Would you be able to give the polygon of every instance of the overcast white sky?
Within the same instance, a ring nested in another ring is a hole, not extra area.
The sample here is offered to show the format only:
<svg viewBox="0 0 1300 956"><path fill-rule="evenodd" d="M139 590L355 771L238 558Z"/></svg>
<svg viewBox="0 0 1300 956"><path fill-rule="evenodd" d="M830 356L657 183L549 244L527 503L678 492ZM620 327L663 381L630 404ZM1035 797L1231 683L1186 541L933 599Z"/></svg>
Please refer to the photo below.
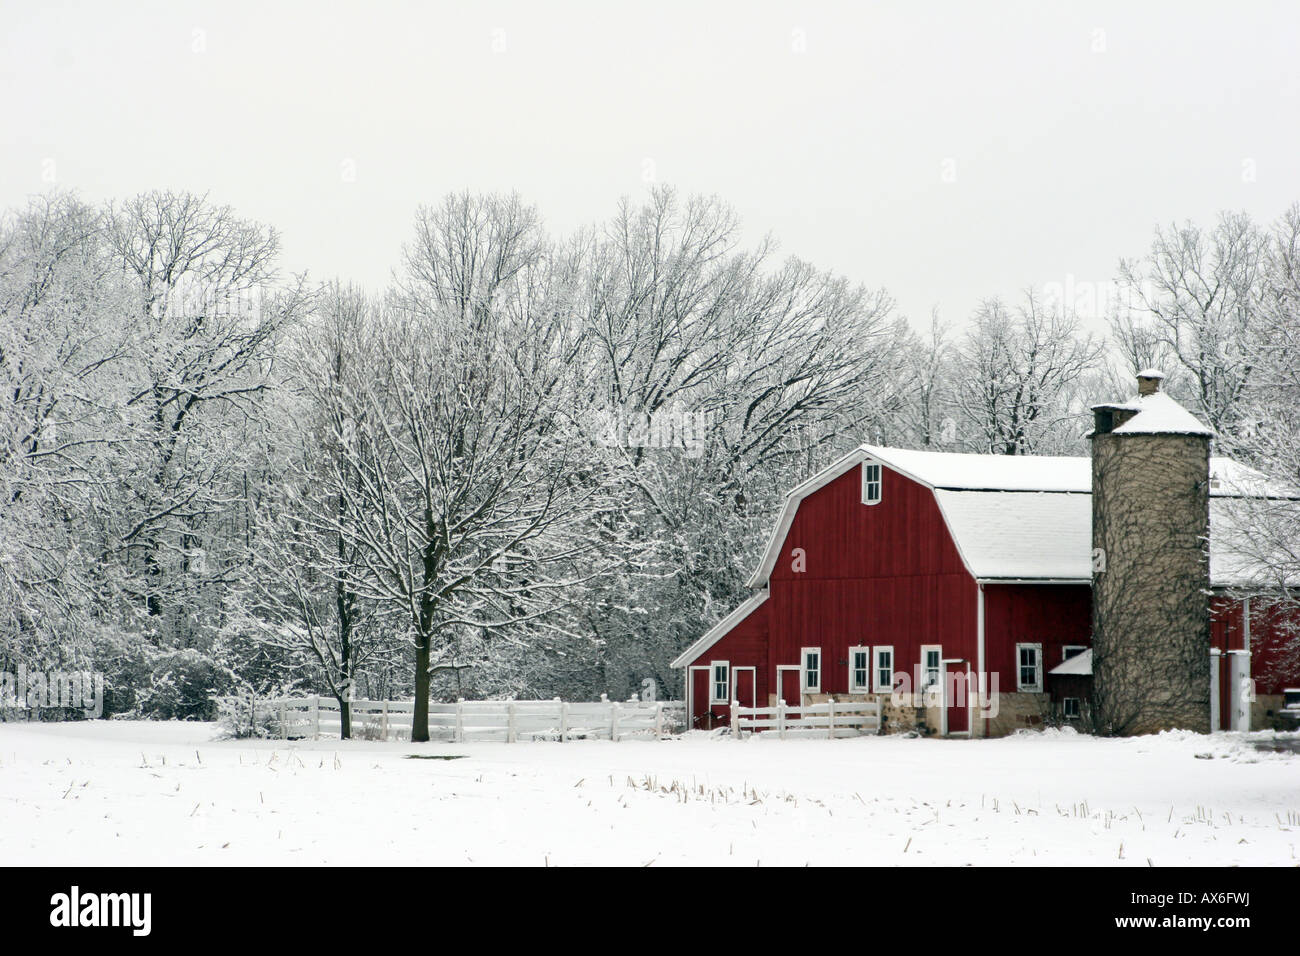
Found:
<svg viewBox="0 0 1300 956"><path fill-rule="evenodd" d="M1143 253L1155 225L1240 208L1269 221L1300 196L1300 6L1294 3L651 3L197 3L73 4L0 0L0 205L11 206L55 183L95 200L158 187L196 189L282 230L287 267L381 285L408 235L415 206L453 190L517 190L539 206L556 232L610 215L619 197L643 194L647 172L686 191L716 192L739 209L752 236L774 233L783 250L892 293L917 325L936 304L946 319L963 321L981 298L1049 282L1109 280L1119 256Z"/></svg>

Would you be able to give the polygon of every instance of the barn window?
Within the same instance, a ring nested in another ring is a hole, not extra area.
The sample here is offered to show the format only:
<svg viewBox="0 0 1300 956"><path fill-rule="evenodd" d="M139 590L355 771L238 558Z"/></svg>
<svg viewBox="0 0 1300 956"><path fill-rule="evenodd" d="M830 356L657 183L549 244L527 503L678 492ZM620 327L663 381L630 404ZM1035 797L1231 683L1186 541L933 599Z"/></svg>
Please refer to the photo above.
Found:
<svg viewBox="0 0 1300 956"><path fill-rule="evenodd" d="M1016 645L1017 659L1017 691L1037 693L1042 691L1042 644L1021 643Z"/></svg>
<svg viewBox="0 0 1300 956"><path fill-rule="evenodd" d="M821 686L821 653L820 648L802 648L803 669L803 689L808 692L820 692Z"/></svg>
<svg viewBox="0 0 1300 956"><path fill-rule="evenodd" d="M1080 699L1076 697L1065 697L1062 702L1062 710L1064 718L1068 720L1075 720L1080 718Z"/></svg>
<svg viewBox="0 0 1300 956"><path fill-rule="evenodd" d="M1065 645L1063 648L1063 656L1062 661L1067 660L1084 652L1087 648L1082 645Z"/></svg>
<svg viewBox="0 0 1300 956"><path fill-rule="evenodd" d="M849 689L850 693L868 693L870 689L871 666L870 659L870 648L863 646L856 646L849 649L849 662L850 666Z"/></svg>
<svg viewBox="0 0 1300 956"><path fill-rule="evenodd" d="M894 654L892 646L875 647L875 688L877 693L890 693L893 689L893 658Z"/></svg>
<svg viewBox="0 0 1300 956"><path fill-rule="evenodd" d="M872 505L880 502L882 489L881 465L877 463L865 463L862 467L862 503Z"/></svg>
<svg viewBox="0 0 1300 956"><path fill-rule="evenodd" d="M729 702L730 692L729 661L714 661L711 665L712 676L710 704L725 704Z"/></svg>
<svg viewBox="0 0 1300 956"><path fill-rule="evenodd" d="M939 685L942 679L942 647L937 645L930 645L921 647L922 657L922 690Z"/></svg>

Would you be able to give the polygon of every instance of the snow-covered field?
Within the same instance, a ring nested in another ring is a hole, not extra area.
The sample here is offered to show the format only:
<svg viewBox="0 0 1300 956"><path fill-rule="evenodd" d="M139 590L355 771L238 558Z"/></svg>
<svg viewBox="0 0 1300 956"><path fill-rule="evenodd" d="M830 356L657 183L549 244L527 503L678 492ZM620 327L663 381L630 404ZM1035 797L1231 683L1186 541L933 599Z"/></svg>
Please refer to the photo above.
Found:
<svg viewBox="0 0 1300 956"><path fill-rule="evenodd" d="M1257 749L1274 734L1202 736L1180 733L1125 740L1100 740L1058 731L991 741L930 740L896 737L825 740L726 739L697 734L670 741L450 744L216 741L210 724L104 721L66 724L0 724L0 858L8 864L615 864L640 865L966 864L1105 865L1243 864L1296 865L1300 828L1300 754ZM1300 737L1276 737L1294 747Z"/></svg>

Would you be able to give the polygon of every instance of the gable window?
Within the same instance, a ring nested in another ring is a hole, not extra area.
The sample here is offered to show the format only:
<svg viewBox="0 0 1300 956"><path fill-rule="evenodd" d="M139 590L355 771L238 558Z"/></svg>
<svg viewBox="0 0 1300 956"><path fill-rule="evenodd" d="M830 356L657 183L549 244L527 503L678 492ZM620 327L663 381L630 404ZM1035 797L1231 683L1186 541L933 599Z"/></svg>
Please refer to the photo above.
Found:
<svg viewBox="0 0 1300 956"><path fill-rule="evenodd" d="M894 652L892 646L880 646L875 648L874 656L875 680L875 689L877 693L889 693L893 691Z"/></svg>
<svg viewBox="0 0 1300 956"><path fill-rule="evenodd" d="M820 648L802 648L802 655L803 689L807 692L820 692L821 686L821 653Z"/></svg>
<svg viewBox="0 0 1300 956"><path fill-rule="evenodd" d="M862 467L862 503L872 505L881 502L882 482L881 465L877 463L864 463Z"/></svg>
<svg viewBox="0 0 1300 956"><path fill-rule="evenodd" d="M1068 720L1077 720L1080 716L1080 699L1075 697L1065 697L1062 702L1062 707L1063 717Z"/></svg>
<svg viewBox="0 0 1300 956"><path fill-rule="evenodd" d="M1042 692L1042 644L1018 643L1016 647L1017 661L1017 690L1023 692Z"/></svg>
<svg viewBox="0 0 1300 956"><path fill-rule="evenodd" d="M730 696L730 674L729 661L715 661L711 663L710 704L725 704L729 702Z"/></svg>
<svg viewBox="0 0 1300 956"><path fill-rule="evenodd" d="M868 693L870 689L871 668L870 657L870 648L863 646L857 646L849 648L849 693Z"/></svg>
<svg viewBox="0 0 1300 956"><path fill-rule="evenodd" d="M1064 645L1063 650L1063 656L1062 661L1067 660L1084 652L1087 648L1082 645Z"/></svg>

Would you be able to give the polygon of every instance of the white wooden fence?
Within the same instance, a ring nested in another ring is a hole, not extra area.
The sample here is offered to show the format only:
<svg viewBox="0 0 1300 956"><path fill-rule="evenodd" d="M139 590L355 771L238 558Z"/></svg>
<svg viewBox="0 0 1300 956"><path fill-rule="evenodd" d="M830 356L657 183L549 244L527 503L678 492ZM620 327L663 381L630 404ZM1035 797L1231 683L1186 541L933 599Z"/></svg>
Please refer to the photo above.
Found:
<svg viewBox="0 0 1300 956"><path fill-rule="evenodd" d="M652 736L661 739L684 728L686 710L681 702L602 701L596 702L565 702L558 699L543 701L459 701L449 704L430 702L428 719L430 739L456 742L489 741L608 739L616 742L627 737ZM340 707L334 698L311 697L256 701L257 715L273 717L282 738L340 736ZM355 700L350 703L352 736L357 739L410 740L414 702Z"/></svg>
<svg viewBox="0 0 1300 956"><path fill-rule="evenodd" d="M762 730L775 730L782 740L790 735L807 736L843 737L879 733L881 708L879 702L859 701L841 702L829 701L825 703L791 707L781 700L776 706L749 708L733 705L731 709L731 729L735 737Z"/></svg>

